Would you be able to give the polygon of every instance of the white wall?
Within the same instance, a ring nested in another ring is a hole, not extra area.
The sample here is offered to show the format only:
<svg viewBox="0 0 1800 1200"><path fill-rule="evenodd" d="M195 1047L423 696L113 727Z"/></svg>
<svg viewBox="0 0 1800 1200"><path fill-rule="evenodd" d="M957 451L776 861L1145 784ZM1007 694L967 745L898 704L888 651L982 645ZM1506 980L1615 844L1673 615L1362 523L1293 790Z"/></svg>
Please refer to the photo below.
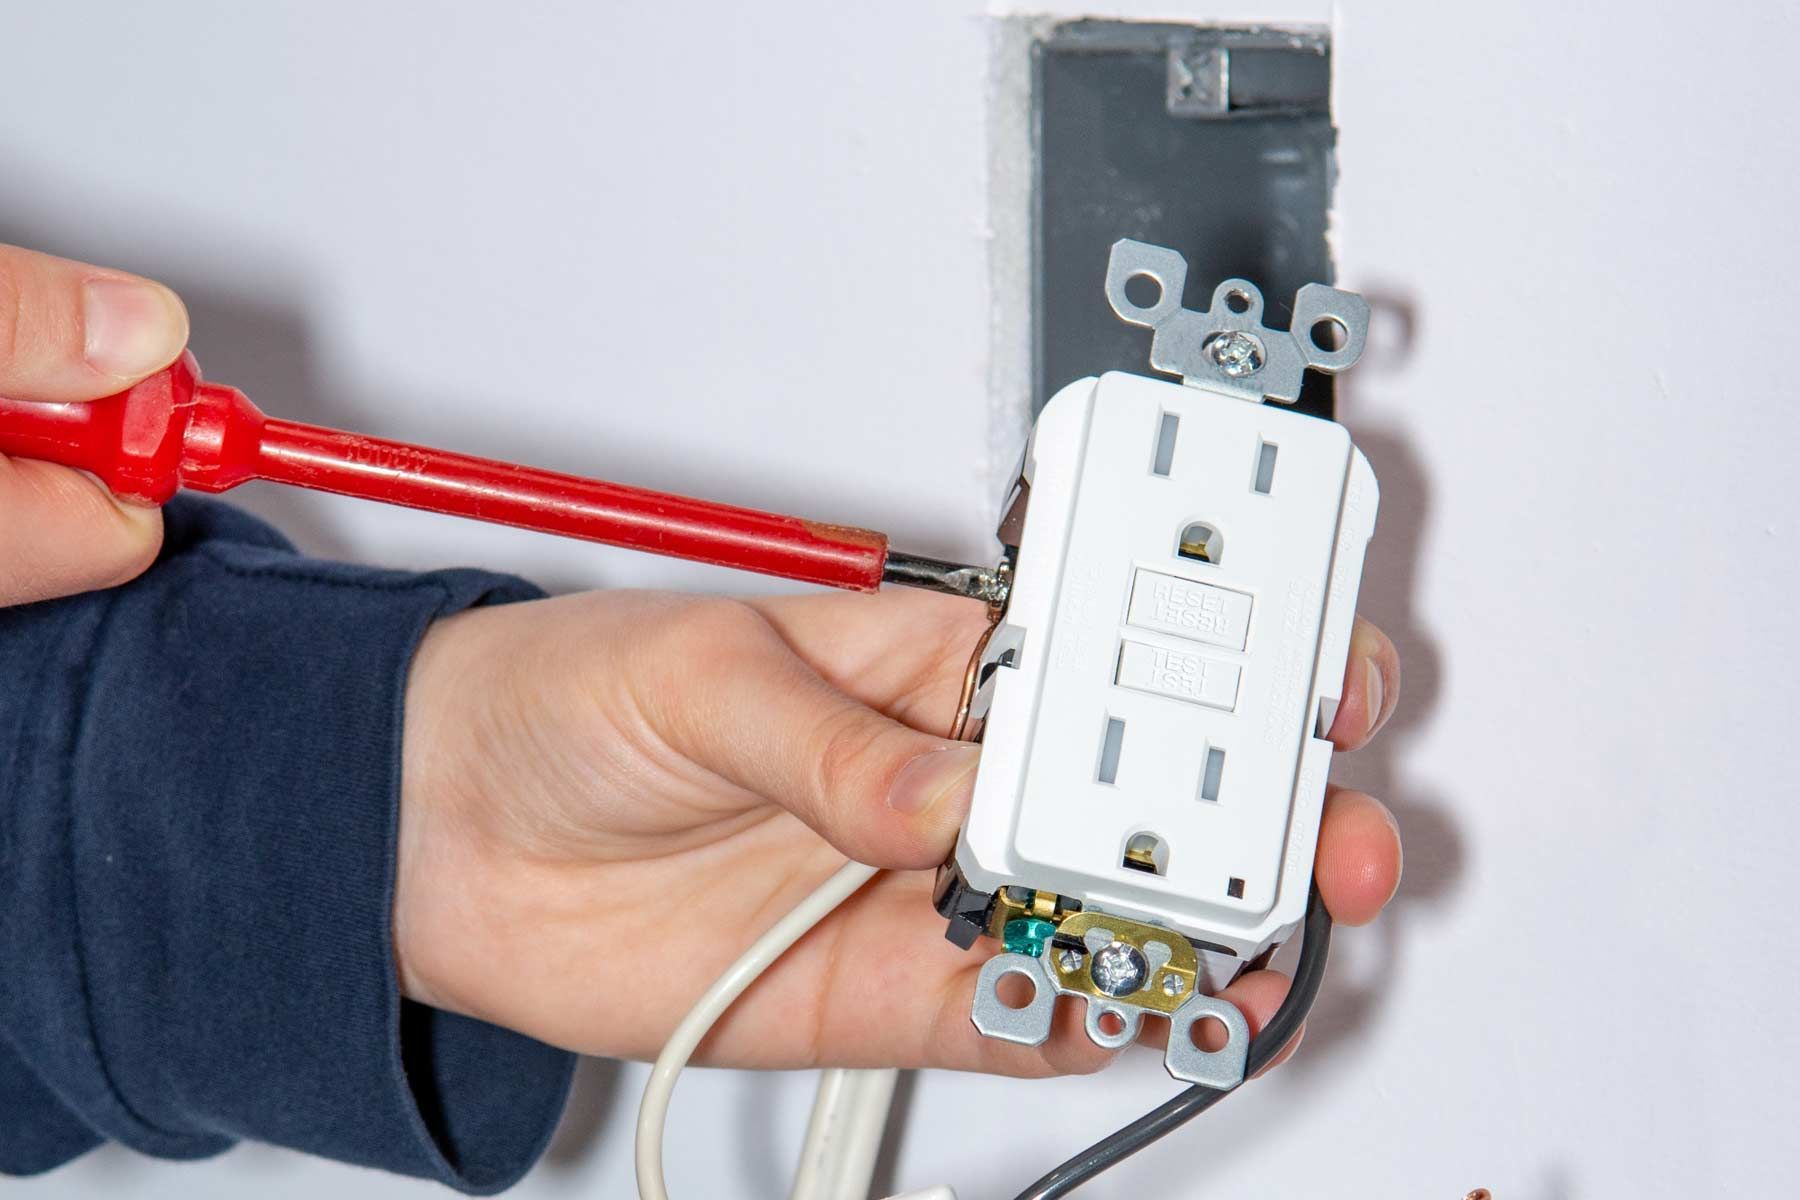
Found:
<svg viewBox="0 0 1800 1200"><path fill-rule="evenodd" d="M1306 1047L1296 1063L1090 1190L1094 1196L1453 1196L1485 1184L1502 1200L1773 1194L1791 1190L1800 1041L1788 1008L1800 982L1787 915L1800 794L1784 763L1794 709L1797 414L1785 365L1796 267L1796 18L1786 6L1346 0L1337 15L1341 278L1378 302L1380 344L1346 387L1343 411L1382 476L1385 502L1364 607L1401 642L1408 673L1404 706L1384 744L1340 769L1389 798L1408 835L1407 876L1389 921L1342 935ZM882 528L922 551L981 555L991 518L986 376L984 17L976 2L874 6L201 4L16 5L0 17L0 238L158 274L189 297L201 362L273 411ZM1174 1090L1147 1054L1099 1078L1028 1085L944 1074L917 1079L894 1182L954 1181L970 1198L1009 1194L1053 1159ZM565 587L630 583L743 588L741 577L318 497L248 491L239 497L321 552L405 565L480 562ZM711 1150L675 1162L678 1195L779 1195L804 1123L810 1078L703 1073L683 1082L673 1122ZM396 1196L432 1188L249 1146L205 1165L159 1165L112 1148L14 1191L23 1196ZM643 1069L591 1065L550 1159L516 1194L532 1197L629 1195L629 1120ZM1306 15L1316 4L1238 4L1233 15Z"/></svg>

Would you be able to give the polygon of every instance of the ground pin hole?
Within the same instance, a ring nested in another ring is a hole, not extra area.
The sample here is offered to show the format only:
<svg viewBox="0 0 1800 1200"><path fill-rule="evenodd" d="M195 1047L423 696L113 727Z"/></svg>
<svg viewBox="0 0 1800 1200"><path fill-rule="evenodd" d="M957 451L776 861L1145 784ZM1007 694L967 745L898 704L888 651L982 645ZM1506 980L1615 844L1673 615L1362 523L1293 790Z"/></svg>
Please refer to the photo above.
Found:
<svg viewBox="0 0 1800 1200"><path fill-rule="evenodd" d="M1178 542L1178 553L1181 557L1216 565L1222 557L1222 538L1216 528L1204 522L1194 522L1187 525L1181 532Z"/></svg>
<svg viewBox="0 0 1800 1200"><path fill-rule="evenodd" d="M1160 876L1166 873L1168 862L1168 844L1152 833L1138 833L1129 839L1124 850L1121 863L1122 868Z"/></svg>

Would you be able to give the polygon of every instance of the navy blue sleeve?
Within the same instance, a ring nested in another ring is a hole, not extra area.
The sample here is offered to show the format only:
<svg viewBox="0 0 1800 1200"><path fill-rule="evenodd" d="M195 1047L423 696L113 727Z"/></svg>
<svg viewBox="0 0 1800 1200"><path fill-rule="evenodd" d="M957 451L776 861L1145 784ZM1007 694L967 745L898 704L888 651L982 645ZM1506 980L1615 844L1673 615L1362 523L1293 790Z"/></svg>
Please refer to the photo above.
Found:
<svg viewBox="0 0 1800 1200"><path fill-rule="evenodd" d="M513 1184L539 1156L563 1107L573 1056L493 1026L410 1003L399 994L391 937L404 687L413 651L430 621L463 608L536 596L522 581L468 570L414 575L305 560L260 522L216 503L179 499L166 508L166 545L154 568L124 588L0 612L0 1174L43 1172L107 1139L172 1159L211 1156L244 1137L490 1193Z"/></svg>

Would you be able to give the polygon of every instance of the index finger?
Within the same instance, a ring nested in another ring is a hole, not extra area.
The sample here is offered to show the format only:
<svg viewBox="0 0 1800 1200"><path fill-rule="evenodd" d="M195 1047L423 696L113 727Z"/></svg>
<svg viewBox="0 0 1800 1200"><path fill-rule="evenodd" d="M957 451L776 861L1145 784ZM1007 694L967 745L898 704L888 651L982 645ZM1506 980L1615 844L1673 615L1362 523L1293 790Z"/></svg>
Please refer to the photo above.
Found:
<svg viewBox="0 0 1800 1200"><path fill-rule="evenodd" d="M916 728L942 735L953 717L970 655L988 621L986 605L966 599L898 587L867 595L836 593L760 598L747 601L769 622L803 662L841 691Z"/></svg>

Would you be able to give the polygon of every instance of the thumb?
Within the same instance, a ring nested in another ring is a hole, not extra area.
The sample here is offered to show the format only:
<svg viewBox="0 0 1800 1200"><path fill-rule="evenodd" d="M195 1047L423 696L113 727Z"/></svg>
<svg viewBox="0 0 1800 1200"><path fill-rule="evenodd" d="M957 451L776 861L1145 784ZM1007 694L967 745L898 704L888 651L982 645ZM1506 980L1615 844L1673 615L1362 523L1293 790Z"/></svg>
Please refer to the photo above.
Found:
<svg viewBox="0 0 1800 1200"><path fill-rule="evenodd" d="M138 277L0 245L0 396L26 401L83 402L119 392L174 360L186 342L189 322L181 302L166 287ZM153 558L161 541L160 513L116 501L104 486L84 474L51 464L0 457L0 605L10 605L109 586L133 577Z"/></svg>
<svg viewBox="0 0 1800 1200"><path fill-rule="evenodd" d="M61 402L91 400L121 391L173 361L187 342L188 322L185 308L171 290L149 280L7 246L0 246L0 395L13 399Z"/></svg>
<svg viewBox="0 0 1800 1200"><path fill-rule="evenodd" d="M112 586L133 578L150 564L161 544L161 510L118 502L102 484L81 472L41 462L0 456L0 607L57 597Z"/></svg>
<svg viewBox="0 0 1800 1200"><path fill-rule="evenodd" d="M746 605L713 600L687 617L709 628L688 630L689 644L709 647L704 686L677 687L672 702L643 706L672 748L710 771L790 811L846 855L860 862L887 868L934 868L947 858L973 791L979 747L921 732L888 717L836 689L799 658L770 624Z"/></svg>

